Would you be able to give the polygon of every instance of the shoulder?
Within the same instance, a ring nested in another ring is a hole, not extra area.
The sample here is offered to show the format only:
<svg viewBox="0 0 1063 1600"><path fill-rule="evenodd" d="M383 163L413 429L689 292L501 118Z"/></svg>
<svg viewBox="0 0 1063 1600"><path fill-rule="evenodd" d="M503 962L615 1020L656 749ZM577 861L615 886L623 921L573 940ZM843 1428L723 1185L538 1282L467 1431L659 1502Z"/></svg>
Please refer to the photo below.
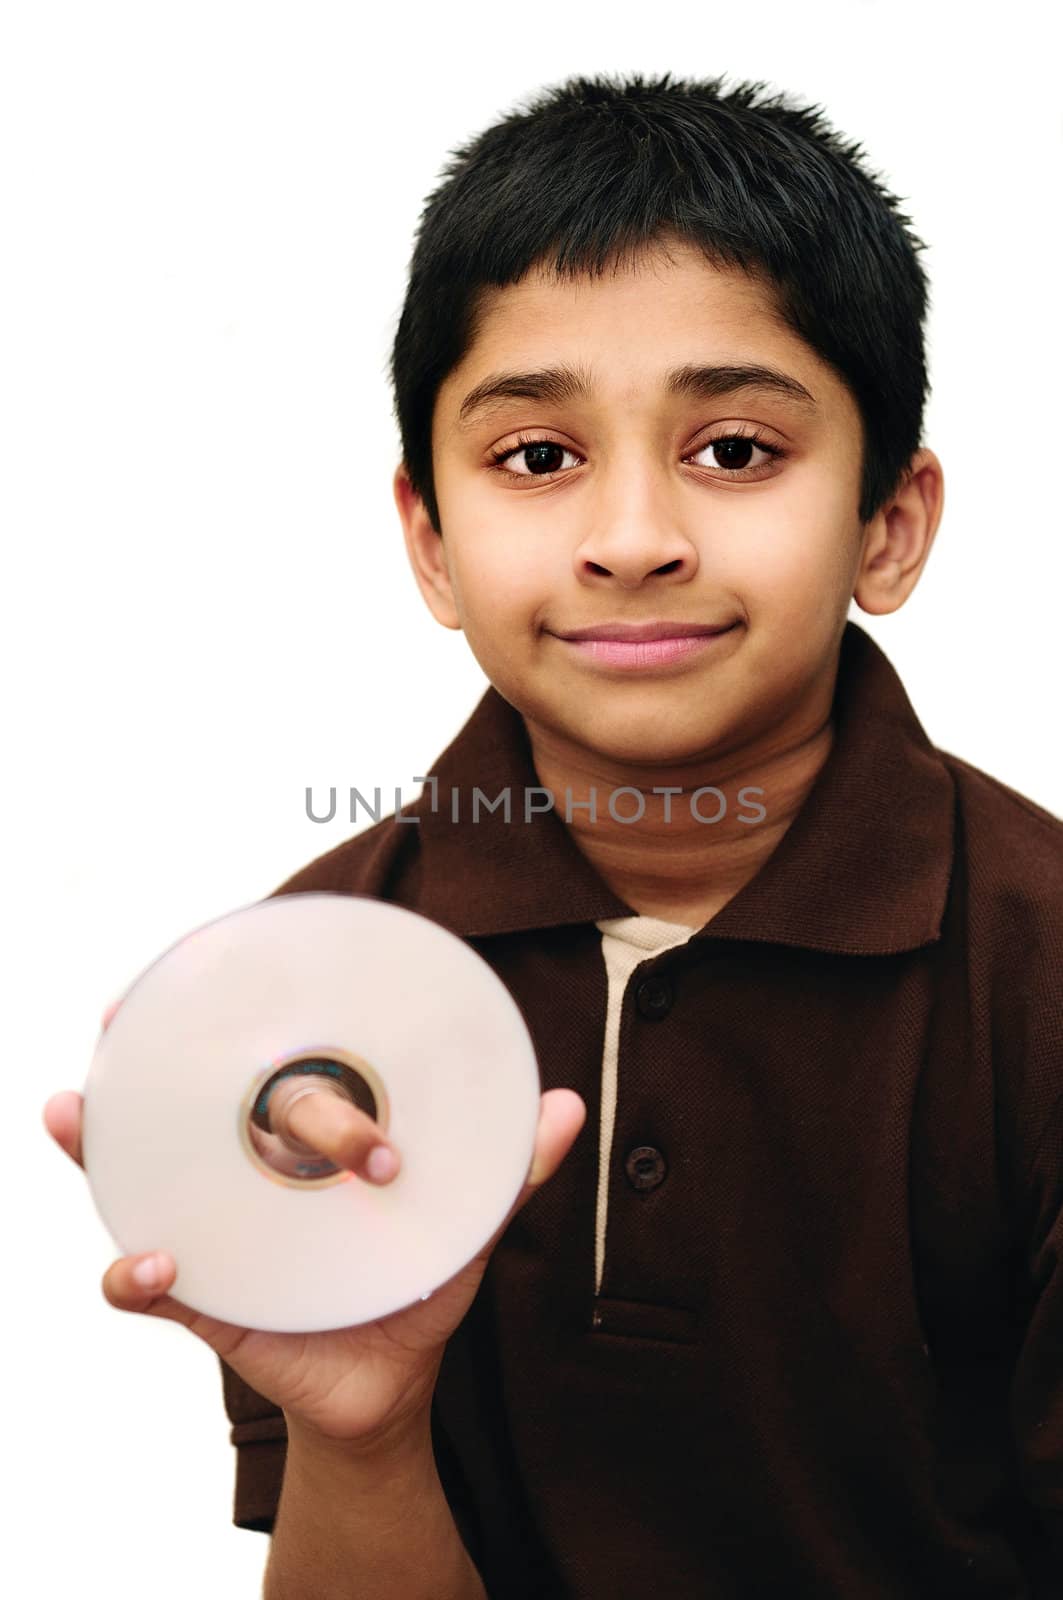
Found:
<svg viewBox="0 0 1063 1600"><path fill-rule="evenodd" d="M937 750L938 754L950 771L965 811L976 825L990 824L1004 829L1006 833L1058 854L1063 844L1063 820L1025 795L949 751Z"/></svg>
<svg viewBox="0 0 1063 1600"><path fill-rule="evenodd" d="M1055 928L1057 937L1063 938L1063 820L1025 795L950 752L937 751L954 781L956 798L956 849L965 872L973 910L1008 919Z"/></svg>
<svg viewBox="0 0 1063 1600"><path fill-rule="evenodd" d="M406 877L416 860L418 844L420 802L414 801L397 813L390 814L301 866L272 891L271 897L292 893L322 891L370 895L387 899L396 898L397 883Z"/></svg>
<svg viewBox="0 0 1063 1600"><path fill-rule="evenodd" d="M938 751L954 778L956 798L955 890L962 897L967 941L966 963L972 1001L983 1013L990 1030L989 1043L1006 1124L1011 1126L1029 1167L1048 1127L1063 1110L1063 821L1028 797L948 752Z"/></svg>

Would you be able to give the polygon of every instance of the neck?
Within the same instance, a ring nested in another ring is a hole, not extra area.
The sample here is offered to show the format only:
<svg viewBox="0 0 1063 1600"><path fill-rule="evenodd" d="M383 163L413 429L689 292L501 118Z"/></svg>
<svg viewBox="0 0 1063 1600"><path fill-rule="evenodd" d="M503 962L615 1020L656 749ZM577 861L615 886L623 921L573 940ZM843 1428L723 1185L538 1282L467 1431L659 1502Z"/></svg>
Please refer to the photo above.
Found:
<svg viewBox="0 0 1063 1600"><path fill-rule="evenodd" d="M554 794L557 812L601 878L637 913L701 928L761 869L802 807L831 751L834 731L828 708L811 723L762 750L732 750L715 761L651 771L609 761L526 719L535 769L542 785ZM694 791L711 787L720 793Z"/></svg>

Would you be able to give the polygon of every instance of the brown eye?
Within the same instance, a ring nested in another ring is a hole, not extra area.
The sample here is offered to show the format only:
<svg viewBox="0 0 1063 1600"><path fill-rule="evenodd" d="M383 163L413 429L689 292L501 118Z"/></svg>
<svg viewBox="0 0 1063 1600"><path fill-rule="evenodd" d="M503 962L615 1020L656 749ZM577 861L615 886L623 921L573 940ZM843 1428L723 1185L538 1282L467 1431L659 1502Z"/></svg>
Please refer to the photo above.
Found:
<svg viewBox="0 0 1063 1600"><path fill-rule="evenodd" d="M574 453L555 441L542 439L538 440L522 440L520 444L498 453L492 458L494 467L510 476L539 477L550 476L561 470L566 456L576 459Z"/></svg>
<svg viewBox="0 0 1063 1600"><path fill-rule="evenodd" d="M782 457L783 453L779 448L761 443L756 438L744 435L728 435L709 441L700 448L691 459L695 460L709 452L713 453L714 459L700 464L733 473L743 473L766 466L774 459ZM761 459L756 459L758 453Z"/></svg>
<svg viewBox="0 0 1063 1600"><path fill-rule="evenodd" d="M718 464L723 467L736 470L740 470L751 463L754 446L750 440L743 438L731 438L716 441L713 446Z"/></svg>
<svg viewBox="0 0 1063 1600"><path fill-rule="evenodd" d="M549 473L560 469L565 452L563 447L551 441L542 441L525 447L519 453L531 474Z"/></svg>

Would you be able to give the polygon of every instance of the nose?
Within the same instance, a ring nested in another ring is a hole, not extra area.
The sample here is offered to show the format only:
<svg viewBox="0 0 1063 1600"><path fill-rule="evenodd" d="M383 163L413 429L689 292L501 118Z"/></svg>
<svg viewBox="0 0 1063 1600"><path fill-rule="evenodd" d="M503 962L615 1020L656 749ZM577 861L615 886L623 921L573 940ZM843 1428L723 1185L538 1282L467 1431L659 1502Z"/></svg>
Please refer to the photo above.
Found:
<svg viewBox="0 0 1063 1600"><path fill-rule="evenodd" d="M697 571L698 557L695 545L662 505L652 506L641 496L637 504L630 500L626 507L609 514L601 507L593 529L582 538L574 554L575 573L583 584L636 588L649 579L670 585L689 581Z"/></svg>

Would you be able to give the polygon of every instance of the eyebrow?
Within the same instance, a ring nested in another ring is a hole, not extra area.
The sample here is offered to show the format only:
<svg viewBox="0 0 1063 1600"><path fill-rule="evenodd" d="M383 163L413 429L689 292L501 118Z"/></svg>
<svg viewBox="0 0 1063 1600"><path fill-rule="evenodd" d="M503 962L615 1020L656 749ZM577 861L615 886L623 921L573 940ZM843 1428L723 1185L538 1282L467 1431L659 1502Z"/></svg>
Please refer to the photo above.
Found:
<svg viewBox="0 0 1063 1600"><path fill-rule="evenodd" d="M795 377L778 369L760 364L738 364L720 365L689 364L669 370L664 376L664 386L666 393L710 400L749 390L758 390L780 395L810 412L817 410L815 398ZM585 370L565 365L521 373L502 373L491 375L471 390L464 398L459 409L457 427L468 428L476 416L493 411L510 399L521 399L556 404L575 399L588 399L593 391Z"/></svg>

